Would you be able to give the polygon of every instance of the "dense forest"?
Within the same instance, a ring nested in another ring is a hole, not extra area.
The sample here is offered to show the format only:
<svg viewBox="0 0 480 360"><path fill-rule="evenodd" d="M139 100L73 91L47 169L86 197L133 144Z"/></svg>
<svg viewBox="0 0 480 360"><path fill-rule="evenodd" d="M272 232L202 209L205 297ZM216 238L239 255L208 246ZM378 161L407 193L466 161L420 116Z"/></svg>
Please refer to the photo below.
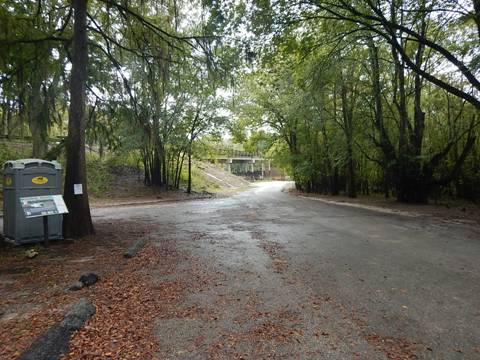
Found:
<svg viewBox="0 0 480 360"><path fill-rule="evenodd" d="M245 137L241 129L248 127L269 142L273 154L289 167L298 189L335 195L341 192L353 198L358 194L383 193L386 197L395 196L399 201L423 203L443 195L480 199L480 145L478 137L479 114L480 26L480 3L451 1L393 1L304 1L297 4L282 2L245 9L247 22L258 36L256 48L251 47L253 67L243 75L238 110L240 122L237 126L237 138Z"/></svg>
<svg viewBox="0 0 480 360"><path fill-rule="evenodd" d="M350 195L378 193L396 197L399 201L423 203L445 195L475 200L480 198L480 141L478 137L480 101L480 0L389 0L219 1L213 0L193 1L49 0L43 1L1 0L0 15L0 133L6 138L31 136L33 157L66 160L64 196L70 213L64 221L68 236L80 236L93 232L87 192L82 196L73 195L73 184L83 183L86 191L86 148L97 148L101 157L108 153L133 154L141 164L146 185L178 187L182 171L191 167L197 141L203 137L219 138L227 133L246 148L260 149L288 171L301 191ZM187 188L191 191L191 170ZM49 141L58 135L61 141Z"/></svg>

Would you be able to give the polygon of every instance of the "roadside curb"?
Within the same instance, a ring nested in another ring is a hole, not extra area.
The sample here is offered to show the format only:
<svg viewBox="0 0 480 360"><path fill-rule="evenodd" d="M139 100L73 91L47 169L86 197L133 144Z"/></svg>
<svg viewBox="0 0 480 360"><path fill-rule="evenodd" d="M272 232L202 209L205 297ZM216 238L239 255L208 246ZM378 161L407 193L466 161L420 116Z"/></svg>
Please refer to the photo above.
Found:
<svg viewBox="0 0 480 360"><path fill-rule="evenodd" d="M298 197L311 200L323 202L328 204L349 207L364 209L379 212L385 213L405 216L412 217L425 216L421 214L416 214L400 210L391 209L375 206L359 204L354 203L342 202L330 200L314 197L305 196L301 195L297 195Z"/></svg>
<svg viewBox="0 0 480 360"><path fill-rule="evenodd" d="M181 199L154 200L150 200L135 202L130 202L110 204L97 205L93 204L91 206L92 209L110 208L115 207L122 207L137 206L152 205L164 203L172 203L190 201L211 199L217 196L214 194L191 198Z"/></svg>
<svg viewBox="0 0 480 360"><path fill-rule="evenodd" d="M182 199L150 200L135 202L116 203L99 205L91 204L90 207L92 209L97 209L119 207L141 206L148 205L152 205L164 203L171 203L191 201L200 200L205 200L224 197L223 194L210 193L203 196ZM0 212L0 219L3 219L3 214L4 213Z"/></svg>
<svg viewBox="0 0 480 360"><path fill-rule="evenodd" d="M397 215L412 218L417 218L421 217L435 219L442 223L459 225L468 226L478 229L478 224L473 221L464 219L446 219L435 215L415 212L409 212L401 210L391 209L382 207L352 203L329 200L324 199L315 197L311 197L302 195L295 195L298 197L310 200L319 201L327 204L348 207L357 208L376 212L381 213L393 215Z"/></svg>
<svg viewBox="0 0 480 360"><path fill-rule="evenodd" d="M81 298L72 305L70 309L65 315L62 321L54 325L41 335L35 339L28 349L21 354L18 360L54 360L59 359L68 352L71 337L75 331L79 330L85 321L95 314L95 308L90 300L85 298Z"/></svg>

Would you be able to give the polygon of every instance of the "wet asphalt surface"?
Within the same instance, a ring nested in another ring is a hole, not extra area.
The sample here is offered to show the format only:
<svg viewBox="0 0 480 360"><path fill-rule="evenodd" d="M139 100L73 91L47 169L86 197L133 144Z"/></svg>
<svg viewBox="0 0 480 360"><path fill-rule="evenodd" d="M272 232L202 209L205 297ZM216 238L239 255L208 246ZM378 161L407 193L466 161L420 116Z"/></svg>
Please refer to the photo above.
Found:
<svg viewBox="0 0 480 360"><path fill-rule="evenodd" d="M423 217L408 217L328 204L282 192L287 183L271 182L256 184L246 191L227 198L141 206L97 209L93 211L94 219L137 219L152 222L156 226L150 240L160 243L167 239L202 262L204 273L213 279L203 291L193 292L181 300L184 306L202 310L202 316L159 319L156 324L158 342L171 359L233 358L338 359L391 359L414 358L439 359L480 359L480 229Z"/></svg>

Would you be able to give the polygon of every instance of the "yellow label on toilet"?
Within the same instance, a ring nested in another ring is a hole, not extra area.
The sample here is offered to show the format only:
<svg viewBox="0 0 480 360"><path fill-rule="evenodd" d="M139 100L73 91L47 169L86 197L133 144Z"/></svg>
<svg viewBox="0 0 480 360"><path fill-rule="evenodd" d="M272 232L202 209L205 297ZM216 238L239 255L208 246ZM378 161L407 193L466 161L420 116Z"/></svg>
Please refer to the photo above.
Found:
<svg viewBox="0 0 480 360"><path fill-rule="evenodd" d="M7 175L4 179L4 182L5 186L11 186L13 184L13 180L12 177L8 176Z"/></svg>
<svg viewBox="0 0 480 360"><path fill-rule="evenodd" d="M39 176L32 178L32 183L40 185L45 184L48 182L48 178L43 176Z"/></svg>

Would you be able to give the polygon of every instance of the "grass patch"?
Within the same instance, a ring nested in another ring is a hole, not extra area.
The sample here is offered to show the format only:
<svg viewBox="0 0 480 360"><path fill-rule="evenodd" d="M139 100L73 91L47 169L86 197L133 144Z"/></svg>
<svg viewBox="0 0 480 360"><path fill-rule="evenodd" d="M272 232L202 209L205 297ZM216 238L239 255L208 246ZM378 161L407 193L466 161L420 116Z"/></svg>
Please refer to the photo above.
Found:
<svg viewBox="0 0 480 360"><path fill-rule="evenodd" d="M218 184L212 181L194 162L192 165L192 190L196 192L206 192L213 193L217 192L222 188ZM181 180L182 187L187 188L188 170L184 168L182 171Z"/></svg>
<svg viewBox="0 0 480 360"><path fill-rule="evenodd" d="M110 167L108 163L98 158L91 157L87 157L87 168L88 188L89 194L98 197L103 197L109 189L110 185L114 178L113 174L109 171Z"/></svg>

